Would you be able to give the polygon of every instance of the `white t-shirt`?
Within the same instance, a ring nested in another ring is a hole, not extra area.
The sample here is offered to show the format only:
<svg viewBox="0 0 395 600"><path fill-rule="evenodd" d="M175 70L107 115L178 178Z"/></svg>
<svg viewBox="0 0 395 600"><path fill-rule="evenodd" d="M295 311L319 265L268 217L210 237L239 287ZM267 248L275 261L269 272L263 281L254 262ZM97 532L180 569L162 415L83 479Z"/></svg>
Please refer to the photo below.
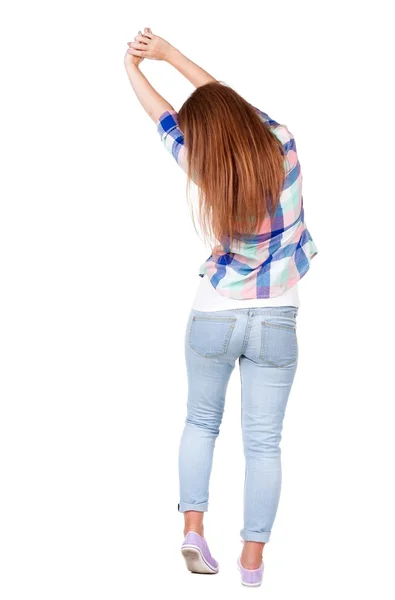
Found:
<svg viewBox="0 0 395 600"><path fill-rule="evenodd" d="M214 288L206 274L201 280L196 293L192 308L196 310L205 312L234 309L235 308L250 308L259 307L282 306L294 306L299 307L298 282L282 295L270 298L247 299L243 300L230 298L224 296Z"/></svg>

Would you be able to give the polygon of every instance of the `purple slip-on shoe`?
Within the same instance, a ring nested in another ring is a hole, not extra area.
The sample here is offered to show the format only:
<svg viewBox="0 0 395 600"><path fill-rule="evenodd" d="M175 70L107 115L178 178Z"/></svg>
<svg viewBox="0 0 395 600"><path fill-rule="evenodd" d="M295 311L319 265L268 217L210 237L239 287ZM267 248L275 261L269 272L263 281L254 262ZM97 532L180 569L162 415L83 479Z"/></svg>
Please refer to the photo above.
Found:
<svg viewBox="0 0 395 600"><path fill-rule="evenodd" d="M182 545L181 550L182 554L184 557L188 570L194 573L214 574L218 572L219 568L217 561L212 557L205 539L195 532L191 531L187 533L187 534Z"/></svg>
<svg viewBox="0 0 395 600"><path fill-rule="evenodd" d="M257 587L261 585L263 576L264 567L264 563L262 562L261 566L257 569L252 570L244 568L241 564L240 558L236 561L241 575L241 583L246 586Z"/></svg>

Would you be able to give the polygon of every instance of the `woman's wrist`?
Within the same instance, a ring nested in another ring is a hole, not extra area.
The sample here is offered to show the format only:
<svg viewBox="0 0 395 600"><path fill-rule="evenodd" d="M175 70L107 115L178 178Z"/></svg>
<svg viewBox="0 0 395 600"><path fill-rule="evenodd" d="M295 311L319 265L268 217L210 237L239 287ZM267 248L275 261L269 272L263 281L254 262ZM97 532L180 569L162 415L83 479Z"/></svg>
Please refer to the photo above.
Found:
<svg viewBox="0 0 395 600"><path fill-rule="evenodd" d="M130 74L132 74L140 71L140 65L138 65L127 59L130 57L127 57L125 61L125 65L126 71Z"/></svg>

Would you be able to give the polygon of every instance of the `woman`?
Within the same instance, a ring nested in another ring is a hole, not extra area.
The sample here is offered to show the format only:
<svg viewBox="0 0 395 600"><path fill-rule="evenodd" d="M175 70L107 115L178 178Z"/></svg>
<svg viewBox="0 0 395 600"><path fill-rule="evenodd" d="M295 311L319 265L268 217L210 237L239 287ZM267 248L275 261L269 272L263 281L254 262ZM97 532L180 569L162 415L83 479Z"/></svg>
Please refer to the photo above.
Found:
<svg viewBox="0 0 395 600"><path fill-rule="evenodd" d="M164 145L198 187L200 221L203 231L215 244L211 255L200 268L201 279L187 325L185 344L188 381L187 415L179 452L180 497L177 509L185 515L183 552L189 571L201 573L217 573L219 564L210 554L203 530L203 517L208 508L208 492L214 447L221 423L227 385L237 359L240 365L242 400L242 431L246 464L244 494L243 550L237 561L243 585L261 585L263 572L262 551L269 540L279 501L281 482L280 444L284 413L296 370L298 355L296 320L299 305L298 282L308 270L317 249L305 225L301 184L302 179L293 136L287 129L250 104L229 87L218 81L146 27L131 42L125 56L125 66L132 86L143 107L156 124ZM144 58L168 61L197 88L178 111L156 92L138 68Z"/></svg>

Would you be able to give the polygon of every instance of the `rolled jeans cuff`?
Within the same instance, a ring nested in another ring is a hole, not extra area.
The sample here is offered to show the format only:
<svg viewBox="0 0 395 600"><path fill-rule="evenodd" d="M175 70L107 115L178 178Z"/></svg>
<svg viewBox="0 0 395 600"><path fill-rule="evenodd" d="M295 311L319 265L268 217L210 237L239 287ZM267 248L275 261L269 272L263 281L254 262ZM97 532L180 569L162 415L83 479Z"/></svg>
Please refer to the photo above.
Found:
<svg viewBox="0 0 395 600"><path fill-rule="evenodd" d="M193 511L202 512L206 512L208 509L208 502L197 504L191 504L183 502L178 503L178 511L180 512Z"/></svg>
<svg viewBox="0 0 395 600"><path fill-rule="evenodd" d="M262 543L266 543L268 542L270 538L271 532L253 532L244 529L240 531L241 538L245 541L257 542Z"/></svg>

